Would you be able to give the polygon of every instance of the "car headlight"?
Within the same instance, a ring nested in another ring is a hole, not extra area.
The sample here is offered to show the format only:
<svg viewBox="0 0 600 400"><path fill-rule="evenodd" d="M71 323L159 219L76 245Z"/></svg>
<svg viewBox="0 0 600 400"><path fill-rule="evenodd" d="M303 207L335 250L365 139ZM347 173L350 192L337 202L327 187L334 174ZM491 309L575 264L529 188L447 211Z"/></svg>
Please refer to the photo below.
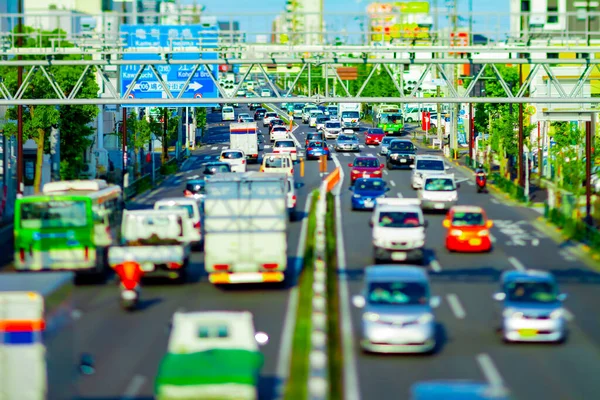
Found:
<svg viewBox="0 0 600 400"><path fill-rule="evenodd" d="M392 154L391 157L395 159L399 158L398 157L398 154Z"/></svg>
<svg viewBox="0 0 600 400"><path fill-rule="evenodd" d="M434 318L433 314L429 313L425 313L427 314L424 314L418 318L418 322L421 324L426 324L432 322Z"/></svg>
<svg viewBox="0 0 600 400"><path fill-rule="evenodd" d="M363 314L363 319L364 321L375 322L379 320L380 318L379 314L374 313L370 312L367 312Z"/></svg>
<svg viewBox="0 0 600 400"><path fill-rule="evenodd" d="M555 310L550 314L550 318L553 319L559 319L564 317L564 309L560 308Z"/></svg>
<svg viewBox="0 0 600 400"><path fill-rule="evenodd" d="M512 308L508 308L503 311L503 317L506 318L520 319L523 318L523 313L516 310L517 309Z"/></svg>
<svg viewBox="0 0 600 400"><path fill-rule="evenodd" d="M450 236L461 236L463 233L463 231L458 229L454 229L450 231Z"/></svg>
<svg viewBox="0 0 600 400"><path fill-rule="evenodd" d="M360 195L356 194L355 195L354 193L353 198L358 199L362 198L361 197Z"/></svg>
<svg viewBox="0 0 600 400"><path fill-rule="evenodd" d="M480 237L485 237L489 235L489 231L487 230L483 230L479 231L477 235Z"/></svg>
<svg viewBox="0 0 600 400"><path fill-rule="evenodd" d="M419 239L414 242L414 246L417 248L423 247L425 244L425 240L423 239Z"/></svg>

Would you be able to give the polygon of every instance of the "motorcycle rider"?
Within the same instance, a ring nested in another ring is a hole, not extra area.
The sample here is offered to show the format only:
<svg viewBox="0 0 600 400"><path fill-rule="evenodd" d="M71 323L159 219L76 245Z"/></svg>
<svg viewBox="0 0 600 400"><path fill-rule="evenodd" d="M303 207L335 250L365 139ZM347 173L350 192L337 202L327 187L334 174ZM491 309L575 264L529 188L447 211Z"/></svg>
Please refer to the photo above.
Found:
<svg viewBox="0 0 600 400"><path fill-rule="evenodd" d="M476 182L477 184L478 190L482 190L485 188L487 180L487 175L485 170L482 164L478 164L478 166L476 170L475 171Z"/></svg>

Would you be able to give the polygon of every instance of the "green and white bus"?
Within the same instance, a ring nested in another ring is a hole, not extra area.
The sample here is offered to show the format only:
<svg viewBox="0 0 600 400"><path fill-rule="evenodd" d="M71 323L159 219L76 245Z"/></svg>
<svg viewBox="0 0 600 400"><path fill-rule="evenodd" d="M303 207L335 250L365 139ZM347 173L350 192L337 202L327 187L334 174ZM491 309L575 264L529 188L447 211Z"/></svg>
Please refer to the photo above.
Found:
<svg viewBox="0 0 600 400"><path fill-rule="evenodd" d="M23 197L16 200L14 219L15 259L15 270L20 271L69 270L80 274L89 273L102 275L108 270L107 251L110 245L117 244L123 206L122 191L118 185L108 185L104 180L79 180L77 181L61 181L44 184L43 194Z"/></svg>

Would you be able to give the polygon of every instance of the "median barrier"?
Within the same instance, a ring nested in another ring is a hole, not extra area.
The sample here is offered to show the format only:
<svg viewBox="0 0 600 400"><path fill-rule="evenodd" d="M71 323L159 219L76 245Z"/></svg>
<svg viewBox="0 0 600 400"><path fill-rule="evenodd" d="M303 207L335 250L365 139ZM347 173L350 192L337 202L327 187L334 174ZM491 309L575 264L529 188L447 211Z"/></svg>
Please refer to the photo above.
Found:
<svg viewBox="0 0 600 400"><path fill-rule="evenodd" d="M327 193L331 192L336 185L340 182L341 175L339 167L335 167L337 168L324 179L326 189L326 193Z"/></svg>

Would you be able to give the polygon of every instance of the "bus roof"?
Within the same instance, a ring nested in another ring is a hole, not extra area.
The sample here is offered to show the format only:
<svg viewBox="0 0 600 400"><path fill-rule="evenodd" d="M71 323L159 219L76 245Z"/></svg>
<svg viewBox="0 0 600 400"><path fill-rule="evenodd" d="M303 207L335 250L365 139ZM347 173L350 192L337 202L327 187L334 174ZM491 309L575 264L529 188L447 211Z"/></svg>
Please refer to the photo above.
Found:
<svg viewBox="0 0 600 400"><path fill-rule="evenodd" d="M104 180L96 179L98 180L79 180L63 181L51 182L44 184L42 191L43 194L49 194L58 192L79 191L83 191L90 192L97 191L108 188L108 183Z"/></svg>

